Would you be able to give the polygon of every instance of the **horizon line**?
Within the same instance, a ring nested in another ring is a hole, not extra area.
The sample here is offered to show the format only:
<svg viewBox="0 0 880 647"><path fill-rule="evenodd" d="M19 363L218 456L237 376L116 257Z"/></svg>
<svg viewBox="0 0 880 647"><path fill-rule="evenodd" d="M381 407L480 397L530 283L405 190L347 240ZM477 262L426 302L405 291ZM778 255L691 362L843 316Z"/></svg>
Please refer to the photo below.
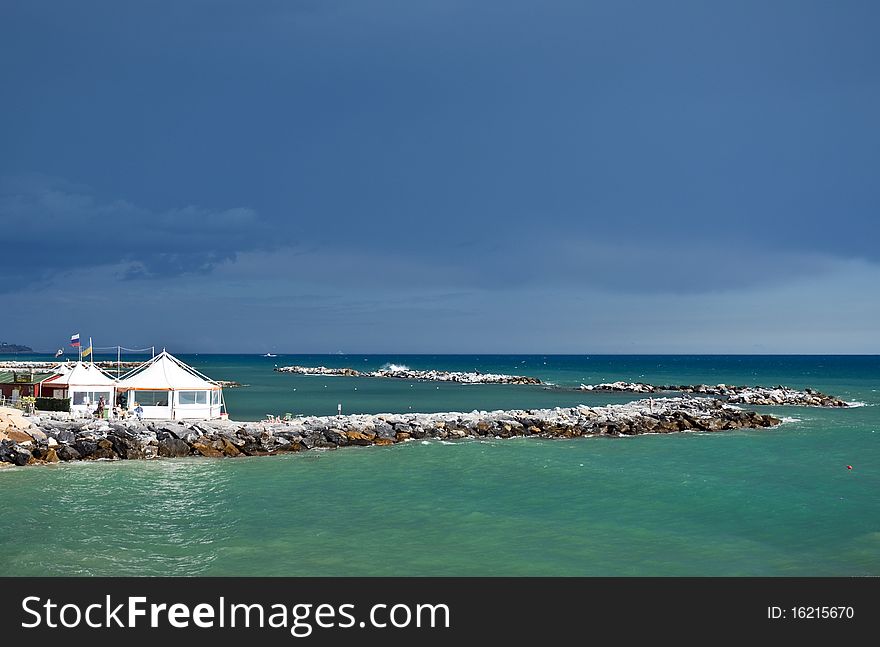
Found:
<svg viewBox="0 0 880 647"><path fill-rule="evenodd" d="M666 356L727 357L733 356L750 357L766 356L771 357L878 357L880 353L860 352L790 353L770 352L751 353L737 352L596 352L551 352L547 353L525 352L359 352L338 352L272 352L276 356L381 356L423 356L427 355L444 356L523 356L546 357L617 356L655 356L659 357ZM175 351L175 352L188 355L246 355L266 358L266 353L249 352L185 351ZM0 353L4 356L33 355L54 355L56 351L27 351L19 352ZM107 352L94 352L95 356L110 356L115 354ZM150 354L143 352L129 352L125 355L145 355Z"/></svg>

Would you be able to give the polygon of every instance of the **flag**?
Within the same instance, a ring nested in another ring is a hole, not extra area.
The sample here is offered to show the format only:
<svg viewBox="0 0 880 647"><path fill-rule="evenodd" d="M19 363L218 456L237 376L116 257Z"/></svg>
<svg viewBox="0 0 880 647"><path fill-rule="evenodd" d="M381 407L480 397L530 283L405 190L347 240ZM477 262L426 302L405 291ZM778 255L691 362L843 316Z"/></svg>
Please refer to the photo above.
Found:
<svg viewBox="0 0 880 647"><path fill-rule="evenodd" d="M90 345L89 347L82 351L82 357L84 358L88 356L92 353L92 346Z"/></svg>
<svg viewBox="0 0 880 647"><path fill-rule="evenodd" d="M70 339L70 346L72 347L76 347L76 348L80 347L80 335L81 334L77 333L73 335L72 335Z"/></svg>

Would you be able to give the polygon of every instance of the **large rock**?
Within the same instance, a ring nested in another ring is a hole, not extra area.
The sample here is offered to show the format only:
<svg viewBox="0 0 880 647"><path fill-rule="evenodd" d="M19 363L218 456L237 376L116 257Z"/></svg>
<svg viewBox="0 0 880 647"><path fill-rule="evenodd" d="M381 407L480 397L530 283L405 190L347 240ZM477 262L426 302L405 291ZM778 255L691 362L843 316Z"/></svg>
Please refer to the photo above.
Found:
<svg viewBox="0 0 880 647"><path fill-rule="evenodd" d="M97 449L87 458L96 460L99 459L115 459L119 457L114 450L113 442L105 438L97 441Z"/></svg>
<svg viewBox="0 0 880 647"><path fill-rule="evenodd" d="M13 442L18 443L31 443L34 441L34 437L29 434L14 428L8 428L6 432L7 439Z"/></svg>
<svg viewBox="0 0 880 647"><path fill-rule="evenodd" d="M355 445L368 445L373 444L373 440L376 436L371 432L347 431L345 434L350 444Z"/></svg>
<svg viewBox="0 0 880 647"><path fill-rule="evenodd" d="M68 445L60 445L56 450L56 454L61 461L68 461L79 460L82 458L80 453L75 448Z"/></svg>
<svg viewBox="0 0 880 647"><path fill-rule="evenodd" d="M192 444L193 449L203 456L217 458L221 458L225 455L222 450L215 447L213 445L210 441L198 440Z"/></svg>
<svg viewBox="0 0 880 647"><path fill-rule="evenodd" d="M387 422L379 421L374 426L376 434L379 438L395 440L397 433L407 433L405 432L398 432L393 426L386 423Z"/></svg>
<svg viewBox="0 0 880 647"><path fill-rule="evenodd" d="M74 448L82 458L90 458L98 449L97 443L89 440L82 439L76 441L73 445Z"/></svg>
<svg viewBox="0 0 880 647"><path fill-rule="evenodd" d="M330 442L336 445L348 445L348 438L345 432L339 429L333 428L324 430L323 436Z"/></svg>
<svg viewBox="0 0 880 647"><path fill-rule="evenodd" d="M53 434L57 441L61 443L71 444L76 441L76 436L74 432L66 429L62 429L57 431Z"/></svg>
<svg viewBox="0 0 880 647"><path fill-rule="evenodd" d="M55 450L47 447L45 448L35 448L32 453L35 459L43 461L47 463L56 463L60 460Z"/></svg>
<svg viewBox="0 0 880 647"><path fill-rule="evenodd" d="M30 450L21 445L9 440L0 442L0 461L15 464L13 465L24 466L33 460Z"/></svg>
<svg viewBox="0 0 880 647"><path fill-rule="evenodd" d="M166 434L165 438L159 441L158 446L158 455L164 457L182 457L190 455L191 449L189 445L183 440Z"/></svg>
<svg viewBox="0 0 880 647"><path fill-rule="evenodd" d="M145 459L145 454L144 449L138 441L132 438L114 435L112 437L112 446L114 451L121 458L130 460L139 459Z"/></svg>
<svg viewBox="0 0 880 647"><path fill-rule="evenodd" d="M221 451L222 451L225 456L232 457L240 456L242 452L238 448L238 447L225 437L221 437L219 441L222 447ZM290 444L289 441L285 441L285 445Z"/></svg>

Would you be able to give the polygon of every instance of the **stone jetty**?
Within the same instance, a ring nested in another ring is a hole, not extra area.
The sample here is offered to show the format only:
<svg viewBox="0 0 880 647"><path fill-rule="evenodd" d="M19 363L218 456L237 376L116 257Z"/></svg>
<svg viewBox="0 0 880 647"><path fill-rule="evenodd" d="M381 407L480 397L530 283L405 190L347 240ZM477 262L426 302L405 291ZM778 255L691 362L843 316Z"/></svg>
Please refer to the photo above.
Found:
<svg viewBox="0 0 880 647"><path fill-rule="evenodd" d="M0 462L23 465L64 461L110 459L144 459L198 456L215 457L262 456L324 448L329 449L354 445L388 445L422 439L453 440L471 438L505 438L525 436L543 438L570 438L588 436L629 436L649 433L712 432L744 428L764 429L782 422L774 416L740 409L713 398L661 398L600 407L581 406L566 408L459 413L421 413L302 417L280 422L192 421L76 420L65 414L45 413L27 417L16 416L14 429L0 429Z"/></svg>
<svg viewBox="0 0 880 647"><path fill-rule="evenodd" d="M660 386L643 383L618 382L593 385L580 385L579 391L626 392L642 394L667 393L683 393L703 395L725 398L729 403L751 405L766 405L773 406L786 405L843 408L853 406L842 399L808 388L801 391L779 385L775 387L747 386L735 386L723 384L711 385L664 385Z"/></svg>
<svg viewBox="0 0 880 647"><path fill-rule="evenodd" d="M357 377L365 377L369 375L351 368L330 368L322 366L313 367L297 366L274 367L276 372L306 375L334 376Z"/></svg>
<svg viewBox="0 0 880 647"><path fill-rule="evenodd" d="M42 360L0 361L0 369L28 369L32 370L53 369L58 366L68 363L72 363L76 359L64 358L58 358L60 359L48 361ZM95 361L94 365L104 369L129 369L134 368L143 364L143 362L129 361L101 361Z"/></svg>
<svg viewBox="0 0 880 647"><path fill-rule="evenodd" d="M474 372L456 372L436 370L421 371L402 367L381 368L375 371L363 372L350 368L307 367L301 366L276 367L275 372L309 375L384 378L391 378L418 381L428 381L451 382L467 384L511 384L538 385L543 383L538 379L534 377Z"/></svg>

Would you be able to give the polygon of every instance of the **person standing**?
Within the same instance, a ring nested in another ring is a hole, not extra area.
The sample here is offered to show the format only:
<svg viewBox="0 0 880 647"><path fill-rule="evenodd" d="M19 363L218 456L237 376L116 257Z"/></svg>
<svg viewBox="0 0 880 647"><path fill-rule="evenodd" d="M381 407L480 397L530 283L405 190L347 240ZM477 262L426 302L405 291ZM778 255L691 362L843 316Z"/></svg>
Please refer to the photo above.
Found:
<svg viewBox="0 0 880 647"><path fill-rule="evenodd" d="M96 410L96 415L99 419L103 418L105 409L105 401L103 396L100 396L99 399Z"/></svg>

